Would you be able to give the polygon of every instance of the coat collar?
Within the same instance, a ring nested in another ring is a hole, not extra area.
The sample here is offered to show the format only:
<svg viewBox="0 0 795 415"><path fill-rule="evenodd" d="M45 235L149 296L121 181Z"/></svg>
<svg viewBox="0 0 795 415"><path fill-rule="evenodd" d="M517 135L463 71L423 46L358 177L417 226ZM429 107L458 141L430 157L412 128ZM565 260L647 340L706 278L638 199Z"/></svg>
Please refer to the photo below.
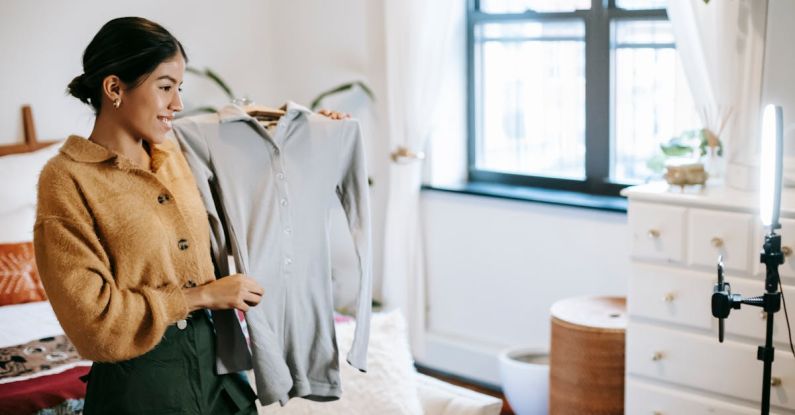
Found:
<svg viewBox="0 0 795 415"><path fill-rule="evenodd" d="M70 135L65 143L60 149L60 151L75 161L87 163L99 163L114 158L117 154L108 149L85 138L75 135Z"/></svg>
<svg viewBox="0 0 795 415"><path fill-rule="evenodd" d="M134 163L125 157L111 150L78 135L70 135L59 151L76 161L86 163L99 163L114 159L116 166L124 168L129 168L134 167ZM174 143L167 139L164 143L153 146L151 150L151 162L152 170L156 172L169 156L170 151L174 149Z"/></svg>

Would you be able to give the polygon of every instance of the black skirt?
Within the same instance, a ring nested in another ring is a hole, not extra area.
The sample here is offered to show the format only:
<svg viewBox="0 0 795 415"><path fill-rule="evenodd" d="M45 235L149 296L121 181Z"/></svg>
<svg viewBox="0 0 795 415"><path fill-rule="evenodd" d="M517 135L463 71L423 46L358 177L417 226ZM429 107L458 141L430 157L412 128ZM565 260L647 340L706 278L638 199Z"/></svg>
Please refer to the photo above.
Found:
<svg viewBox="0 0 795 415"><path fill-rule="evenodd" d="M93 363L88 378L84 409L84 415L105 414L193 414L197 415L212 414L256 415L255 394L242 373L217 375L215 371L215 336L212 323L205 309L193 312L182 330L176 324L169 326L162 340L155 348L143 355L129 360L112 363Z"/></svg>

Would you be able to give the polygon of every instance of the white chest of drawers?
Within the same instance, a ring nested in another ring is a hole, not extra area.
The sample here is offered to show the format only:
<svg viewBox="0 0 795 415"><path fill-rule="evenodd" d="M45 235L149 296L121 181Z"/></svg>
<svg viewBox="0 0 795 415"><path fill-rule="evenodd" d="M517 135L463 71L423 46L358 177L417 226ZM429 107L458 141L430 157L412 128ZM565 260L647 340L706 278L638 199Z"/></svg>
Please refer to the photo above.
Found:
<svg viewBox="0 0 795 415"><path fill-rule="evenodd" d="M627 188L623 193L629 200L628 220L632 241L632 272L628 296L629 323L627 329L625 411L628 415L758 414L761 394L762 362L756 359L756 348L764 342L765 326L760 308L745 306L740 310L733 310L726 322L726 340L722 344L717 341L717 321L711 316L710 301L718 256L723 255L727 278L734 292L750 297L764 293L764 268L758 261L764 233L758 217L757 194L723 188L687 189L683 192L661 183ZM795 359L790 352L783 310L776 315L774 340L776 349L773 376L777 383L771 390L772 413L795 414ZM786 189L782 198L782 245L786 251L795 246L795 191ZM791 323L795 329L795 255L789 255L780 270L786 301L792 314Z"/></svg>

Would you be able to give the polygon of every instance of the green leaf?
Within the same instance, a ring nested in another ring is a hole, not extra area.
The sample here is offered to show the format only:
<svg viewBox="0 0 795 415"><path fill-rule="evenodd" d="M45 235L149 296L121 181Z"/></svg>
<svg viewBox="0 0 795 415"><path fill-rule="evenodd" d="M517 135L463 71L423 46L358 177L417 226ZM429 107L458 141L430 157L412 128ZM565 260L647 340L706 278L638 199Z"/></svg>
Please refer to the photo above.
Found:
<svg viewBox="0 0 795 415"><path fill-rule="evenodd" d="M691 146L679 143L670 143L666 144L661 144L660 147L663 153L664 154L669 157L679 157L688 155L692 153L693 149Z"/></svg>
<svg viewBox="0 0 795 415"><path fill-rule="evenodd" d="M362 89L369 98L373 101L375 101L375 97L372 91L366 84L361 81L354 81L339 85L321 93L314 99L310 105L310 109L315 110L319 107L321 101L327 97L333 95L350 90L351 89L356 86Z"/></svg>
<svg viewBox="0 0 795 415"><path fill-rule="evenodd" d="M202 70L192 67L188 66L185 70L196 75L208 78L221 88L226 94L230 100L236 98L233 92L226 82L216 73L210 69L206 68Z"/></svg>

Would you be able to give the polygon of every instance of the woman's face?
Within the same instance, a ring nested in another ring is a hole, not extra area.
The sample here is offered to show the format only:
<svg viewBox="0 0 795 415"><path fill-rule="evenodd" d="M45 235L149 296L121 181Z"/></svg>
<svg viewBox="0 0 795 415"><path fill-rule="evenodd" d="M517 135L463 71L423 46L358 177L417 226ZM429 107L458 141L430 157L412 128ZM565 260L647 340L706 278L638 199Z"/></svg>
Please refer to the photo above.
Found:
<svg viewBox="0 0 795 415"><path fill-rule="evenodd" d="M171 123L175 113L183 110L183 105L180 95L180 90L186 65L182 56L178 53L175 57L160 64L156 68L146 79L133 89L124 89L120 96L122 102L118 109L110 108L110 110L116 112L125 130L129 132L133 137L142 139L151 144L160 144L165 140L166 134L171 128Z"/></svg>

